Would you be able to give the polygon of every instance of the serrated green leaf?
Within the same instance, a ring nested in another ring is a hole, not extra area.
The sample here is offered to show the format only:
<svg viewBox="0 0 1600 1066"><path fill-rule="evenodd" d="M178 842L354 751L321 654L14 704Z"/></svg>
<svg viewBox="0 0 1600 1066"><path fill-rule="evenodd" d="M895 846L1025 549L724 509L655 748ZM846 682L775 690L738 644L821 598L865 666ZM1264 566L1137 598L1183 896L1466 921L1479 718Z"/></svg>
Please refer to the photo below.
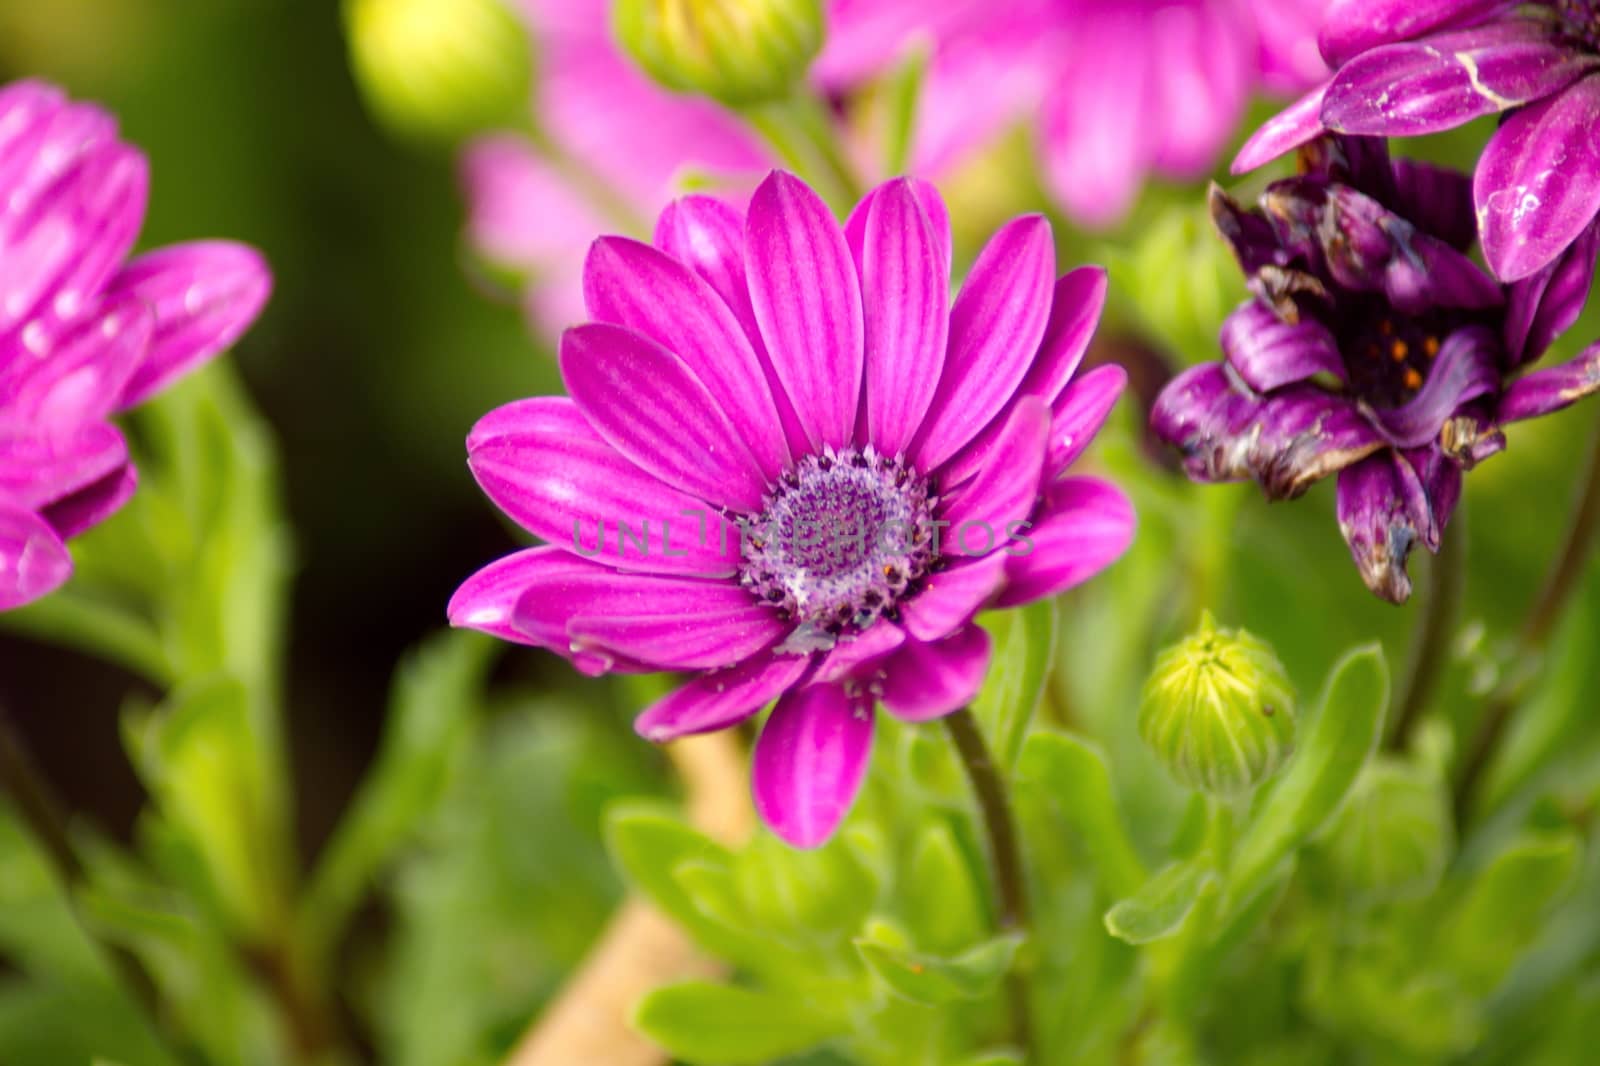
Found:
<svg viewBox="0 0 1600 1066"><path fill-rule="evenodd" d="M1040 732L1027 738L1018 766L1019 785L1036 790L1053 800L1075 831L1080 834L1091 858L1093 871L1106 896L1116 900L1133 895L1146 880L1144 869L1127 835L1116 802L1109 771L1102 753L1087 741L1068 735Z"/></svg>
<svg viewBox="0 0 1600 1066"><path fill-rule="evenodd" d="M1020 934L1009 934L987 940L951 958L909 951L876 928L868 936L856 939L856 947L867 964L897 993L916 1002L932 1006L982 998L995 992L1010 969L1023 939Z"/></svg>
<svg viewBox="0 0 1600 1066"><path fill-rule="evenodd" d="M687 982L658 989L645 997L633 1018L639 1030L675 1057L703 1066L753 1066L805 1051L848 1030L845 1019L817 1011L789 996L781 996L732 986L699 982Z"/></svg>
<svg viewBox="0 0 1600 1066"><path fill-rule="evenodd" d="M1172 863L1154 876L1133 896L1118 903L1106 913L1104 920L1108 933L1130 944L1138 945L1170 937L1181 931L1206 887L1216 881L1215 872L1208 866L1192 862Z"/></svg>
<svg viewBox="0 0 1600 1066"><path fill-rule="evenodd" d="M1247 906L1287 856L1301 845L1337 811L1381 738L1389 688L1388 672L1379 646L1369 645L1349 652L1333 667L1325 686L1319 709L1301 745L1241 837L1229 877L1229 914Z"/></svg>

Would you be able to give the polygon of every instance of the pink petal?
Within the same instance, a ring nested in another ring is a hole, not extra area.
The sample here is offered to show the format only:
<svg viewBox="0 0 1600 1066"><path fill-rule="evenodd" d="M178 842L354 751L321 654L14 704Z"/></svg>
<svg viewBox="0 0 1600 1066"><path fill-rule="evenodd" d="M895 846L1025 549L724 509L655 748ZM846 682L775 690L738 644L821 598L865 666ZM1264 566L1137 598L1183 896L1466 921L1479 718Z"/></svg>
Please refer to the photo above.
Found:
<svg viewBox="0 0 1600 1066"><path fill-rule="evenodd" d="M604 236L593 244L585 265L584 286L588 308L594 320L624 326L652 340L679 357L706 388L751 451L768 480L774 480L789 466L790 456L781 432L777 432L777 412L760 362L735 315L710 285L682 264L650 246L625 238Z"/></svg>
<svg viewBox="0 0 1600 1066"><path fill-rule="evenodd" d="M1057 594L1092 577L1121 557L1133 540L1137 521L1131 502L1116 486L1096 478L1070 477L1057 480L1047 487L1044 502L1025 538L1032 548L1022 555L1022 545L1013 546L1006 558L1007 586L996 599L997 606L1014 606Z"/></svg>
<svg viewBox="0 0 1600 1066"><path fill-rule="evenodd" d="M41 514L63 540L69 539L97 525L118 511L131 498L137 487L138 480L136 468L129 463L66 497L49 504Z"/></svg>
<svg viewBox="0 0 1600 1066"><path fill-rule="evenodd" d="M848 695L842 685L814 685L782 697L764 726L753 753L752 789L755 806L763 821L784 841L797 848L816 848L828 840L848 813L863 782L870 756L873 726L873 705L868 695Z"/></svg>
<svg viewBox="0 0 1600 1066"><path fill-rule="evenodd" d="M747 269L755 314L775 370L813 447L845 447L853 437L863 371L864 324L858 277L841 229L819 196L792 175L774 171L752 197L746 228Z"/></svg>
<svg viewBox="0 0 1600 1066"><path fill-rule="evenodd" d="M46 521L31 509L0 495L0 611L7 611L39 599L65 582L72 572L72 562L65 547Z"/></svg>
<svg viewBox="0 0 1600 1066"><path fill-rule="evenodd" d="M624 457L598 435L568 397L545 397L515 402L484 416L468 439L469 466L485 493L508 515L533 534L553 544L622 568L687 576L729 576L737 569L740 552L739 529L702 501L671 488Z"/></svg>
<svg viewBox="0 0 1600 1066"><path fill-rule="evenodd" d="M942 640L930 643L919 641L910 641L885 665L882 697L885 707L898 718L911 722L921 722L951 713L969 704L982 688L990 659L991 643L987 632L976 624L972 624Z"/></svg>
<svg viewBox="0 0 1600 1066"><path fill-rule="evenodd" d="M1154 71L1155 105L1151 117L1156 124L1153 162L1163 173L1190 180L1207 174L1239 121L1257 72L1254 42L1240 31L1241 15L1231 4L1200 3L1168 6L1151 14L1147 48Z"/></svg>
<svg viewBox="0 0 1600 1066"><path fill-rule="evenodd" d="M129 296L147 302L155 311L156 327L147 359L124 391L122 407L135 405L206 360L231 346L255 321L270 294L272 281L269 269L259 253L245 245L221 241L203 241L167 247L131 261L111 283L110 296Z"/></svg>
<svg viewBox="0 0 1600 1066"><path fill-rule="evenodd" d="M570 394L592 428L621 454L662 481L700 499L752 513L759 510L767 481L738 433L702 383L679 358L646 337L610 324L589 324L566 331L560 343L560 366Z"/></svg>
<svg viewBox="0 0 1600 1066"><path fill-rule="evenodd" d="M1320 117L1323 100L1327 87L1326 83L1309 92L1294 103L1264 123L1243 145L1230 166L1232 174L1243 174L1266 164L1282 155L1311 141L1326 132Z"/></svg>
<svg viewBox="0 0 1600 1066"><path fill-rule="evenodd" d="M925 641L938 640L959 629L985 606L1004 582L1007 556L1004 551L995 551L985 556L965 559L926 578L923 590L901 606L904 627L915 638Z"/></svg>
<svg viewBox="0 0 1600 1066"><path fill-rule="evenodd" d="M861 245L856 260L861 279L865 334L866 436L885 455L896 456L905 453L933 398L944 361L949 322L948 306L950 283L947 260L911 181L902 178L877 190L868 202Z"/></svg>
<svg viewBox="0 0 1600 1066"><path fill-rule="evenodd" d="M1047 478L1059 475L1078 458L1094 439L1117 402L1127 384L1127 373L1121 366L1105 365L1096 368L1072 383L1056 402L1049 432L1048 449L1044 467Z"/></svg>
<svg viewBox="0 0 1600 1066"><path fill-rule="evenodd" d="M814 679L819 682L830 682L847 680L870 670L872 665L902 645L906 638L903 630L886 620L881 619L853 638L843 638L825 655L815 671Z"/></svg>
<svg viewBox="0 0 1600 1066"><path fill-rule="evenodd" d="M1042 218L1030 215L1007 224L989 242L978 257L951 311L948 355L938 388L913 450L918 467L932 471L968 443L1010 400L1035 360L1049 318L1055 253L1048 223Z"/></svg>
<svg viewBox="0 0 1600 1066"><path fill-rule="evenodd" d="M1043 401L1035 396L1019 401L1006 427L977 475L942 504L940 517L948 521L946 553L984 554L1008 542L1011 523L1027 518L1032 509L1041 478L1050 424L1050 411Z"/></svg>
<svg viewBox="0 0 1600 1066"><path fill-rule="evenodd" d="M646 739L660 744L688 735L719 730L739 723L788 690L803 677L811 662L805 656L761 656L730 668L702 674L655 703L635 718L634 729Z"/></svg>
<svg viewBox="0 0 1600 1066"><path fill-rule="evenodd" d="M68 497L121 469L128 461L127 445L120 432L109 423L90 423L63 433L41 432L37 427L9 428L0 424L0 495L21 506L41 508Z"/></svg>
<svg viewBox="0 0 1600 1066"><path fill-rule="evenodd" d="M70 330L38 351L30 349L32 324L21 333L22 351L17 351L0 375L0 400L14 417L39 427L51 427L65 431L108 416L118 406L126 384L146 357L155 322L153 312L142 301L126 296L80 319Z"/></svg>
<svg viewBox="0 0 1600 1066"><path fill-rule="evenodd" d="M1330 66L1338 67L1362 52L1386 44L1419 36L1433 30L1451 26L1469 25L1512 5L1513 0L1331 0L1325 13L1318 41L1322 54Z"/></svg>
<svg viewBox="0 0 1600 1066"><path fill-rule="evenodd" d="M523 550L497 560L473 574L454 593L446 610L451 626L478 630L510 642L543 647L565 654L564 642L549 634L542 640L521 631L514 625L513 614L516 603L534 576L544 571L552 562L570 558L569 553L551 545Z"/></svg>

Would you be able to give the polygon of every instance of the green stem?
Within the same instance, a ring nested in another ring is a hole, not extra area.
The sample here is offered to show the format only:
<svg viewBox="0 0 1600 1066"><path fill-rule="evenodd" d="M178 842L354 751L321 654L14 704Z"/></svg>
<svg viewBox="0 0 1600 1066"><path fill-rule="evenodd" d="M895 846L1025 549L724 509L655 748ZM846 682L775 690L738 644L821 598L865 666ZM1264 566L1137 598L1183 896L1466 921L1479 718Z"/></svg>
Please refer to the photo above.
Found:
<svg viewBox="0 0 1600 1066"><path fill-rule="evenodd" d="M72 841L63 814L42 773L36 767L20 736L14 731L4 708L0 708L0 789L11 798L13 808L30 833L61 886L67 904L85 935L98 946L116 978L142 1012L174 1060L187 1066L205 1062L196 1049L175 1026L154 979L138 957L122 945L97 937L91 927L78 915L77 898L89 885L87 870Z"/></svg>
<svg viewBox="0 0 1600 1066"><path fill-rule="evenodd" d="M840 212L850 210L863 194L863 185L841 148L834 126L822 103L809 93L798 93L786 100L744 109L740 114L767 142L784 164L826 190L826 199Z"/></svg>
<svg viewBox="0 0 1600 1066"><path fill-rule="evenodd" d="M1600 425L1593 432L1585 473L1572 509L1566 535L1519 634L1511 661L1523 666L1541 657L1550 635L1583 582L1600 517ZM1519 670L1491 694L1456 776L1453 801L1458 825L1464 825L1476 791L1518 709L1524 703L1538 671L1524 668Z"/></svg>
<svg viewBox="0 0 1600 1066"><path fill-rule="evenodd" d="M978 803L990 849L998 906L998 924L1001 931L1026 933L1030 924L1028 900L1019 839L1005 782L994 761L971 709L963 708L944 718L945 726L960 757ZM1031 1013L1028 982L1022 973L1014 969L1007 981L1013 1036L1028 1062L1033 1060Z"/></svg>
<svg viewBox="0 0 1600 1066"><path fill-rule="evenodd" d="M1426 598L1413 644L1408 673L1403 687L1398 691L1393 713L1396 724L1388 742L1389 749L1399 752L1408 750L1416 727L1435 695L1449 656L1449 645L1456 628L1465 581L1467 546L1465 509L1462 505L1445 528L1440 549L1429 566Z"/></svg>

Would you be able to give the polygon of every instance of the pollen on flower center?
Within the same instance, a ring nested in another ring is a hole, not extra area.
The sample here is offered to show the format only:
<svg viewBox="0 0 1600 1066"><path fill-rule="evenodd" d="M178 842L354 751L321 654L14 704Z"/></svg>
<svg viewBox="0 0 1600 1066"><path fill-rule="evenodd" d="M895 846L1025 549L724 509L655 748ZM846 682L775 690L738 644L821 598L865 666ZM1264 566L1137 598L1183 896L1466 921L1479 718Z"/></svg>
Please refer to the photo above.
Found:
<svg viewBox="0 0 1600 1066"><path fill-rule="evenodd" d="M1567 33L1588 45L1591 49L1600 50L1600 4L1593 0L1555 0L1554 6Z"/></svg>
<svg viewBox="0 0 1600 1066"><path fill-rule="evenodd" d="M897 604L920 589L922 578L937 565L933 508L936 501L928 481L902 461L883 456L870 447L807 456L786 472L764 501L761 513L747 522L741 537L742 560L740 579L745 588L797 625L784 650L798 652L827 649L842 635L864 629L880 617L897 618Z"/></svg>
<svg viewBox="0 0 1600 1066"><path fill-rule="evenodd" d="M1428 378L1446 337L1462 323L1452 319L1461 317L1434 313L1420 316L1397 316L1384 305L1371 313L1350 316L1340 338L1340 346L1353 392L1376 408L1390 408L1400 406L1412 399Z"/></svg>

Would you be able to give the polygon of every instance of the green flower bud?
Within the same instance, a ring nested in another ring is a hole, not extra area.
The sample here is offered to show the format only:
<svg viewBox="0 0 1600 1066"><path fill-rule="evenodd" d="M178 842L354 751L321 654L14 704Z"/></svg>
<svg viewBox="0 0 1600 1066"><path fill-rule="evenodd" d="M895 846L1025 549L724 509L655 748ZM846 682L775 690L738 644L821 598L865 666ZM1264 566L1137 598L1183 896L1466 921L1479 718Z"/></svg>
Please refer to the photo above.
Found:
<svg viewBox="0 0 1600 1066"><path fill-rule="evenodd" d="M708 96L731 106L744 106L782 98L803 75L823 43L821 0L617 0L613 12L614 29L625 49L650 76L669 89Z"/></svg>
<svg viewBox="0 0 1600 1066"><path fill-rule="evenodd" d="M1145 688L1138 723L1140 735L1182 784L1214 795L1231 797L1247 792L1277 768L1292 746L1296 700L1283 667L1268 644L1242 630L1219 630L1208 613L1196 633L1161 653Z"/></svg>
<svg viewBox="0 0 1600 1066"><path fill-rule="evenodd" d="M1363 769L1346 802L1318 842L1314 852L1321 872L1340 899L1377 903L1424 896L1436 886L1453 849L1453 832L1447 795L1437 773L1393 757L1379 755Z"/></svg>
<svg viewBox="0 0 1600 1066"><path fill-rule="evenodd" d="M424 141L450 143L493 128L521 124L528 110L532 75L531 43L528 31L505 0L345 0L345 19L354 73L371 109L398 133Z"/></svg>

